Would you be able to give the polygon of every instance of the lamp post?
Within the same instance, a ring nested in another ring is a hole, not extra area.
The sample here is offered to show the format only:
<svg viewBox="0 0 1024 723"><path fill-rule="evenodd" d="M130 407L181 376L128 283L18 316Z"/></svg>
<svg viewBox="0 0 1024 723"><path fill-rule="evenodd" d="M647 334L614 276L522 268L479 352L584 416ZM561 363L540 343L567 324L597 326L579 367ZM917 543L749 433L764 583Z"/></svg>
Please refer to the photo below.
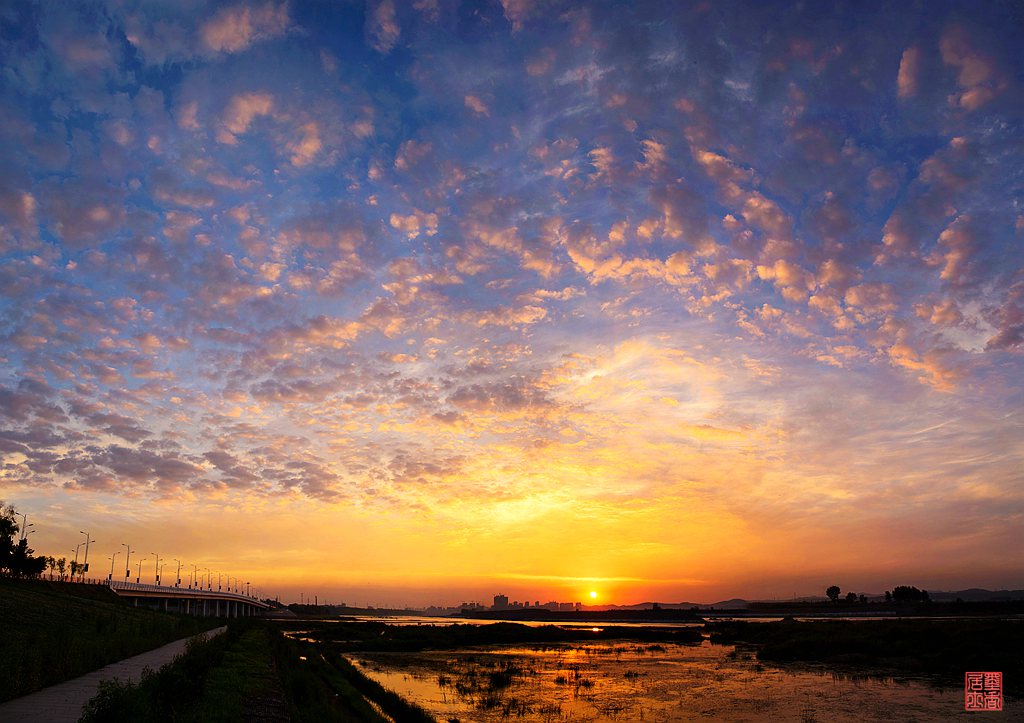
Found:
<svg viewBox="0 0 1024 723"><path fill-rule="evenodd" d="M249 589L250 583L248 580L246 583L246 595L249 596Z"/></svg>
<svg viewBox="0 0 1024 723"><path fill-rule="evenodd" d="M142 560L140 557L138 564L138 569L136 581L137 584L140 584L141 580L141 574Z"/></svg>
<svg viewBox="0 0 1024 723"><path fill-rule="evenodd" d="M178 563L177 568L175 588L179 587L181 582L180 572L181 566L181 561L177 559L174 560Z"/></svg>
<svg viewBox="0 0 1024 723"><path fill-rule="evenodd" d="M82 531L80 531L81 534L85 534L87 538L85 545L85 557L83 565L83 573L88 572L88 556L90 543L95 541L91 539L89 533Z"/></svg>
<svg viewBox="0 0 1024 723"><path fill-rule="evenodd" d="M206 589L209 590L212 588L211 576L211 572L209 568L204 568L206 575L205 574L206 585Z"/></svg>
<svg viewBox="0 0 1024 723"><path fill-rule="evenodd" d="M194 582L198 587L198 569L197 565L193 564L193 575L190 581L190 588L191 590Z"/></svg>
<svg viewBox="0 0 1024 723"><path fill-rule="evenodd" d="M130 555L132 551L128 543L122 543L122 546L125 546L127 550L126 555L126 564L125 581L128 582L130 575Z"/></svg>
<svg viewBox="0 0 1024 723"><path fill-rule="evenodd" d="M72 580L73 582L74 575L78 573L78 557L79 551L81 547L84 543L79 543L75 549L75 558L73 563L72 572Z"/></svg>
<svg viewBox="0 0 1024 723"><path fill-rule="evenodd" d="M222 591L222 586L221 581L222 575L219 571L218 574L218 591Z"/></svg>
<svg viewBox="0 0 1024 723"><path fill-rule="evenodd" d="M119 551L115 551L112 555L110 559L111 559L111 566L110 573L108 576L108 582L112 582L112 577L114 568L114 564L116 559L117 554L119 554Z"/></svg>
<svg viewBox="0 0 1024 723"><path fill-rule="evenodd" d="M155 552L151 552L150 554L155 556L155 566L154 571L155 579L155 583L158 587L160 584L160 559L159 554Z"/></svg>

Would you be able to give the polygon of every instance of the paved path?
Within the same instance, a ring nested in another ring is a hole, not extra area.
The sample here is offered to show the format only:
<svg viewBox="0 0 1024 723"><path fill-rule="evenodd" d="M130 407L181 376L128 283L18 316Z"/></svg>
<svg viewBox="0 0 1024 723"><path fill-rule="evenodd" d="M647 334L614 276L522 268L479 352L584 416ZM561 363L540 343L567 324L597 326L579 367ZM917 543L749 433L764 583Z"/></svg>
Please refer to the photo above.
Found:
<svg viewBox="0 0 1024 723"><path fill-rule="evenodd" d="M78 721L85 703L97 693L100 681L117 678L121 681L138 680L146 667L155 671L170 663L185 651L189 638L185 638L136 656L109 665L80 677L40 690L35 693L0 704L0 722L37 723L74 723ZM213 637L224 632L227 627L219 627L195 637Z"/></svg>

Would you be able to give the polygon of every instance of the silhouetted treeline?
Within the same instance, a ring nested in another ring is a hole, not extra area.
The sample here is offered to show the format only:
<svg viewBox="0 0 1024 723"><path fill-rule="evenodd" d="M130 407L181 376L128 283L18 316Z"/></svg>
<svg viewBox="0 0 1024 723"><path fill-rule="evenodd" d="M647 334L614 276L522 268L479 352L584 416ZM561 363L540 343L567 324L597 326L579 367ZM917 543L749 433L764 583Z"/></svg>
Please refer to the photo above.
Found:
<svg viewBox="0 0 1024 723"><path fill-rule="evenodd" d="M312 630L308 621L296 621L295 626L303 631L303 636L337 644L339 650L354 651L406 652L496 644L551 644L565 642L586 642L623 639L676 643L699 643L703 637L701 627L671 628L616 627L588 628L565 628L553 625L531 626L514 623L435 625L391 625L381 622L342 622L326 624L314 624Z"/></svg>

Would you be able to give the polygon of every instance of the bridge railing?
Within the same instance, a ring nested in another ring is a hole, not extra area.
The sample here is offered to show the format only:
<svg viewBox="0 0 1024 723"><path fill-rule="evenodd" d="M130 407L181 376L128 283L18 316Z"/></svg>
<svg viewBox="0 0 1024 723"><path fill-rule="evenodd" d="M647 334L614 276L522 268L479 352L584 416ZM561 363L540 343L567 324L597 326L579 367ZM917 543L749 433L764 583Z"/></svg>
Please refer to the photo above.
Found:
<svg viewBox="0 0 1024 723"><path fill-rule="evenodd" d="M72 576L68 575L61 579L51 573L47 578L52 581L81 584L104 585L116 590L163 593L171 596L182 595L223 599L227 598L260 606L269 607L257 597L227 590L215 590L209 589L155 585L146 583L136 583L128 581L113 580L109 578L95 578L76 575ZM44 575L40 578L47 579Z"/></svg>
<svg viewBox="0 0 1024 723"><path fill-rule="evenodd" d="M115 581L103 581L114 590L133 591L155 593L177 596L205 597L237 600L252 604L265 605L262 601L255 597L230 591L170 586L161 586L151 584Z"/></svg>

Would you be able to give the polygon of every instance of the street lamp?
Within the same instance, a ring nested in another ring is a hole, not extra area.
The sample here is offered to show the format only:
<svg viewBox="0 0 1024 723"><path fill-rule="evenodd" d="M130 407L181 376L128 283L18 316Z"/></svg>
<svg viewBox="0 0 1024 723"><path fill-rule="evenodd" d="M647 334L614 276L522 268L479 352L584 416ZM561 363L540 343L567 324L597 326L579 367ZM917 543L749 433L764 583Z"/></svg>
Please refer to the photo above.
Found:
<svg viewBox="0 0 1024 723"><path fill-rule="evenodd" d="M194 581L198 587L198 569L197 565L193 564L193 575L191 580L190 578L190 589L192 589L193 583Z"/></svg>
<svg viewBox="0 0 1024 723"><path fill-rule="evenodd" d="M177 559L174 560L178 563L177 569L176 578L175 588L179 587L181 582L180 572L181 566L181 561Z"/></svg>
<svg viewBox="0 0 1024 723"><path fill-rule="evenodd" d="M212 586L210 570L209 568L204 568L206 573L205 577L206 583L206 589L209 590Z"/></svg>
<svg viewBox="0 0 1024 723"><path fill-rule="evenodd" d="M86 543L79 543L75 549L75 558L73 563L72 572L72 579L73 581L74 575L78 573L78 556L81 546Z"/></svg>
<svg viewBox="0 0 1024 723"><path fill-rule="evenodd" d="M246 595L249 596L249 589L250 583L248 580L246 583Z"/></svg>
<svg viewBox="0 0 1024 723"><path fill-rule="evenodd" d="M221 581L222 575L219 571L218 574L218 591L222 591L222 586Z"/></svg>
<svg viewBox="0 0 1024 723"><path fill-rule="evenodd" d="M141 580L141 574L142 560L141 557L138 563L138 569L136 581L137 584L140 584Z"/></svg>
<svg viewBox="0 0 1024 723"><path fill-rule="evenodd" d="M155 567L154 571L155 577L155 583L158 587L160 584L160 559L159 554L155 552L151 552L150 554L155 556Z"/></svg>
<svg viewBox="0 0 1024 723"><path fill-rule="evenodd" d="M108 576L108 582L112 582L112 578L114 566L114 563L116 559L117 554L119 554L119 551L115 551L112 555L110 559L111 559L111 568L110 573Z"/></svg>
<svg viewBox="0 0 1024 723"><path fill-rule="evenodd" d="M82 531L80 531L81 534L85 534L87 538L85 545L85 553L84 566L83 573L88 572L88 555L90 543L95 541L91 539L89 533Z"/></svg>
<svg viewBox="0 0 1024 723"><path fill-rule="evenodd" d="M128 582L130 575L130 555L132 551L128 543L122 543L122 546L125 546L127 548L126 559L126 564L125 581Z"/></svg>

